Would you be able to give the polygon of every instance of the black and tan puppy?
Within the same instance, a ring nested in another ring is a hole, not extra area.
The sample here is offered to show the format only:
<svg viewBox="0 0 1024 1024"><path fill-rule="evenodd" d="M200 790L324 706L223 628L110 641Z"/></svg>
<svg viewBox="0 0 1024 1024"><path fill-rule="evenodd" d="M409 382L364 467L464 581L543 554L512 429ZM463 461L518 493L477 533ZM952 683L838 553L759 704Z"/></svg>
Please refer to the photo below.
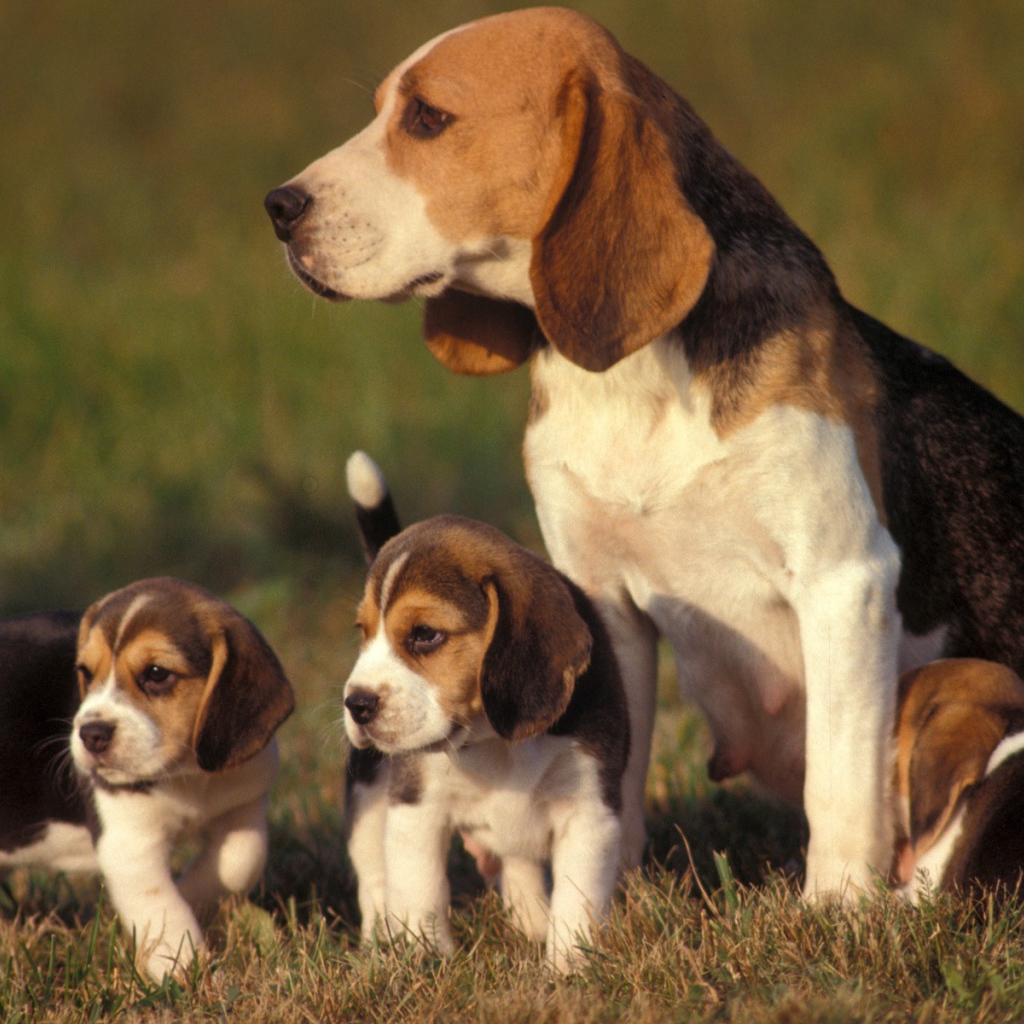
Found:
<svg viewBox="0 0 1024 1024"><path fill-rule="evenodd" d="M158 980L205 948L196 914L227 893L246 893L262 873L267 851L266 797L279 760L274 733L293 708L292 690L274 653L247 619L203 589L175 579L158 578L138 582L96 601L85 613L28 616L0 622L0 866L38 864L69 871L99 870L126 931L134 937L138 958L150 976ZM172 878L170 856L177 842L190 832L202 834L206 845L181 878Z"/></svg>
<svg viewBox="0 0 1024 1024"><path fill-rule="evenodd" d="M397 523L382 476L368 457L357 452L349 461L349 489L358 507L361 532L372 562L357 621L362 634L360 654L345 687L346 729L352 747L349 851L358 875L364 937L370 937L381 920L393 931L407 930L447 953L454 947L448 923L447 851L454 830L502 858L501 888L512 914L528 933L546 940L547 959L558 970L568 969L578 942L610 904L619 864L621 779L630 743L625 698L609 638L594 608L577 587L546 563L490 526L446 515L411 526L376 549ZM552 892L547 898L544 864L551 864Z"/></svg>
<svg viewBox="0 0 1024 1024"><path fill-rule="evenodd" d="M1010 891L1019 884L1024 867L1024 681L1005 666L974 659L943 659L907 673L900 679L897 754L898 833L903 837L897 864L898 879L912 900L931 889L975 890L1000 885Z"/></svg>

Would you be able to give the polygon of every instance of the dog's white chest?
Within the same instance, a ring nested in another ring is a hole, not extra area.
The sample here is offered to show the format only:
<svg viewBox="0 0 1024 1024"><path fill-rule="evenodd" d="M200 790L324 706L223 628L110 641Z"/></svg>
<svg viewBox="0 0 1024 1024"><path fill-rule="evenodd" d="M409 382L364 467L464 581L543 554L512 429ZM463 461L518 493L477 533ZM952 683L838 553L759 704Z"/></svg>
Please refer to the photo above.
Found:
<svg viewBox="0 0 1024 1024"><path fill-rule="evenodd" d="M596 789L596 766L593 759L579 753L568 738L543 736L517 744L496 740L460 752L447 767L439 764L437 769L443 772L453 825L471 835L498 856L519 856L541 861L550 855L552 836L551 807L561 801L574 798L581 786L586 790L593 774Z"/></svg>
<svg viewBox="0 0 1024 1024"><path fill-rule="evenodd" d="M710 400L692 385L681 348L661 340L602 374L586 374L554 353L543 353L534 363L534 383L547 407L528 427L525 445L527 470L544 536L553 560L593 596L625 592L670 641L675 652L682 692L701 703L732 772L751 767L763 774L784 776L766 781L787 792L798 786L802 751L792 738L802 733L803 666L798 622L785 594L791 577L764 503L801 500L789 492L783 496L765 473L767 444L754 433L737 440L719 440L710 422Z"/></svg>

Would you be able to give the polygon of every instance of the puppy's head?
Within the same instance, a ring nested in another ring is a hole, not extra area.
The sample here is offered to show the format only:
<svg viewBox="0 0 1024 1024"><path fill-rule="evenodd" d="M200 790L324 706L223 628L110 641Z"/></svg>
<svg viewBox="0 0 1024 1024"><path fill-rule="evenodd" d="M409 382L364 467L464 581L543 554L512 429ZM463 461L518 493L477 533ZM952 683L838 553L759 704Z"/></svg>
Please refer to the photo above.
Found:
<svg viewBox="0 0 1024 1024"><path fill-rule="evenodd" d="M991 754L1005 736L1010 722L1019 719L1024 709L1024 683L1012 670L1002 665L975 659L942 659L906 673L900 678L897 729L896 791L900 804L901 827L909 841L915 859L932 847L949 824L963 795L976 783L984 778ZM911 861L903 872L912 871Z"/></svg>
<svg viewBox="0 0 1024 1024"><path fill-rule="evenodd" d="M197 765L204 771L217 771L240 764L260 751L294 707L293 692L276 657L254 625L229 606L197 586L167 577L140 581L104 597L87 610L80 625L76 668L82 700L72 728L71 749L78 770L106 785L120 786L151 782Z"/></svg>
<svg viewBox="0 0 1024 1024"><path fill-rule="evenodd" d="M371 567L356 621L363 635L360 654L345 687L346 731L354 747L374 746L387 753L420 749L448 741L457 743L481 715L501 738L519 740L544 732L565 712L578 677L588 666L592 639L565 581L548 563L524 550L490 526L446 515L411 526L384 546Z"/></svg>

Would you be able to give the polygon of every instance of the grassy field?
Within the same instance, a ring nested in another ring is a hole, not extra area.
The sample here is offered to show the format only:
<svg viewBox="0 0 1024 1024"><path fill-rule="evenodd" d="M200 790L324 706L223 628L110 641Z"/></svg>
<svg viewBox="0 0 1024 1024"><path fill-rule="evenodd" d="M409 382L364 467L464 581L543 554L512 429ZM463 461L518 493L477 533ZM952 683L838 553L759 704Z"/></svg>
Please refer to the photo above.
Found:
<svg viewBox="0 0 1024 1024"><path fill-rule="evenodd" d="M518 452L528 387L524 374L474 381L448 375L424 351L416 306L325 305L290 277L261 205L264 193L366 122L373 85L416 45L447 27L502 7L479 0L374 5L338 0L142 3L4 0L0 23L0 612L86 604L107 590L146 575L173 573L213 587L254 618L277 648L300 694L300 708L281 734L286 759L273 804L274 844L266 882L252 904L227 909L214 927L215 968L186 985L156 989L133 977L98 887L16 873L0 889L0 1021L154 1020L507 1021L735 1021L1018 1020L1024 1013L1024 943L1019 916L945 901L916 910L880 899L858 915L800 905L792 891L804 837L800 818L743 787L708 784L702 728L674 699L667 669L650 792L651 868L624 883L614 916L578 977L555 983L543 973L538 952L514 934L458 857L460 954L449 964L356 952L351 883L342 851L337 688L352 661L351 621L361 568L341 473L348 452L362 446L385 465L406 519L451 510L491 521L531 547L540 544ZM1024 410L1024 7L1016 0L794 4L781 0L578 2L685 95L821 246L851 301L947 355L1015 407Z"/></svg>

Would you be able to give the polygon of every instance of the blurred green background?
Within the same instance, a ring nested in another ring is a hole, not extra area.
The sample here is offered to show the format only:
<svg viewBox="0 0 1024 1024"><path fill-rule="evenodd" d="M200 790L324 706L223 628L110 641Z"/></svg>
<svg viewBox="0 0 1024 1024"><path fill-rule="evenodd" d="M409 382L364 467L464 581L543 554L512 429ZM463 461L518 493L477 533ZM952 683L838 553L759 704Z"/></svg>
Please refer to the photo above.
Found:
<svg viewBox="0 0 1024 1024"><path fill-rule="evenodd" d="M371 116L371 91L387 70L424 40L462 21L506 8L479 0L428 3L238 0L3 0L0 4L0 612L87 603L112 587L158 572L185 576L234 596L247 609L325 600L358 577L360 560L344 488L344 460L361 446L385 465L406 520L448 510L490 520L529 545L540 543L518 453L529 385L524 372L487 380L457 379L434 362L421 345L417 306L329 305L308 295L289 273L262 207L263 194L355 131ZM629 49L681 91L823 249L849 299L945 354L1015 407L1024 408L1024 10L1020 0L806 3L789 0L596 1L573 5L603 21Z"/></svg>

